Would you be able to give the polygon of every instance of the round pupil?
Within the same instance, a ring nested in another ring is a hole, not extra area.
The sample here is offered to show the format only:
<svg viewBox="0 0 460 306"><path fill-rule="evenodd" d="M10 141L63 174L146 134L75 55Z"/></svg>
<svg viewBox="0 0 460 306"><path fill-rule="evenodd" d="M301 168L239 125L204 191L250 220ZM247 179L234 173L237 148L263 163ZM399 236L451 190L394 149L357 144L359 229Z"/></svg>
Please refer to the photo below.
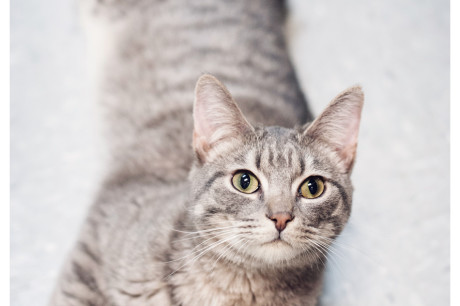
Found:
<svg viewBox="0 0 460 306"><path fill-rule="evenodd" d="M307 185L311 194L314 195L316 194L318 190L318 186L315 179L311 180L310 179Z"/></svg>
<svg viewBox="0 0 460 306"><path fill-rule="evenodd" d="M240 184L243 189L247 189L249 187L250 183L250 177L247 173L243 173L241 176L240 180Z"/></svg>

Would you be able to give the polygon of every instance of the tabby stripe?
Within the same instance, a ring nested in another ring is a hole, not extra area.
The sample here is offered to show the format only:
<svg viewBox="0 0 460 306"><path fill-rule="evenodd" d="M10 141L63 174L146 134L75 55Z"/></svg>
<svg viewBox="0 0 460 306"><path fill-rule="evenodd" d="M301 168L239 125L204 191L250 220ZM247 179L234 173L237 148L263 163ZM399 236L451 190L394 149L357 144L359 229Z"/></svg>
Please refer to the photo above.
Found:
<svg viewBox="0 0 460 306"><path fill-rule="evenodd" d="M72 293L65 290L61 290L62 293L67 297L71 299L73 299L79 302L84 305L91 305L91 303L85 299L82 298L77 296Z"/></svg>
<svg viewBox="0 0 460 306"><path fill-rule="evenodd" d="M290 149L288 149L287 158L287 167L290 168L292 167L292 157L293 151L290 147Z"/></svg>
<svg viewBox="0 0 460 306"><path fill-rule="evenodd" d="M158 292L163 288L157 288L148 295L147 296L146 298L147 300L151 298L157 294L158 294Z"/></svg>
<svg viewBox="0 0 460 306"><path fill-rule="evenodd" d="M278 90L274 90L275 87L271 85L271 82L268 82L269 78L265 74L261 72L261 79L264 81L258 81L258 78L252 76L250 79L238 77L230 77L228 72L224 75L217 75L221 81L229 86L237 86L247 89L245 90L253 89L257 90L260 95L265 93L272 100L275 98L279 98L283 100L294 101L298 101L298 97L293 93L289 91L285 92L282 92ZM273 80L275 82L279 82L278 77ZM253 75L258 71L252 71Z"/></svg>
<svg viewBox="0 0 460 306"><path fill-rule="evenodd" d="M225 175L225 173L221 171L218 171L208 180L198 193L195 199L195 201L199 200L207 191L209 191L215 180Z"/></svg>
<svg viewBox="0 0 460 306"><path fill-rule="evenodd" d="M122 289L117 288L117 290L120 294L128 296L132 298L138 298L142 296L142 294L134 294L127 292Z"/></svg>
<svg viewBox="0 0 460 306"><path fill-rule="evenodd" d="M256 153L256 157L255 164L257 169L260 170L261 157L260 153Z"/></svg>
<svg viewBox="0 0 460 306"><path fill-rule="evenodd" d="M302 174L304 173L305 169L305 162L302 155L299 155L300 172Z"/></svg>
<svg viewBox="0 0 460 306"><path fill-rule="evenodd" d="M101 262L100 258L91 251L86 243L82 242L79 242L78 245L79 249L95 262L95 263L100 264Z"/></svg>
<svg viewBox="0 0 460 306"><path fill-rule="evenodd" d="M273 153L271 149L272 148L269 148L269 152L268 163L272 166L274 166L273 161Z"/></svg>
<svg viewBox="0 0 460 306"><path fill-rule="evenodd" d="M73 271L77 277L81 284L85 285L87 288L94 292L99 291L99 289L97 283L95 279L90 273L89 271L85 269L80 265L76 262L75 261L72 263L72 267Z"/></svg>
<svg viewBox="0 0 460 306"><path fill-rule="evenodd" d="M333 185L338 189L341 196L343 202L347 211L350 211L350 204L348 203L348 199L347 194L344 187L341 184L334 180L329 180L331 183Z"/></svg>

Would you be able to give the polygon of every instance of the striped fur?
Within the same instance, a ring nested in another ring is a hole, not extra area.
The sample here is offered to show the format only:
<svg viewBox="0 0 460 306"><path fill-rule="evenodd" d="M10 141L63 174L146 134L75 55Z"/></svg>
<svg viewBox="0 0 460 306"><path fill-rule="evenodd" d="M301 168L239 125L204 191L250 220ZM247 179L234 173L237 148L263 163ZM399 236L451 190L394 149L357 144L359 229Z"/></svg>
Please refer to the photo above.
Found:
<svg viewBox="0 0 460 306"><path fill-rule="evenodd" d="M89 213L76 246L69 256L49 305L315 305L320 291L327 247L341 231L350 214L352 193L350 174L353 165L359 121L363 97L359 88L355 87L338 96L313 123L287 53L283 34L284 14L283 0L202 0L198 1L122 0L81 0L91 39L102 45L93 47L98 62L93 63L99 99L105 113L111 157L110 170ZM244 195L232 186L232 175L240 169L250 170L260 181L259 191ZM299 196L299 187L306 178L313 175L324 177L326 186L324 194L314 200ZM267 216L275 211L290 211L294 217L280 234ZM196 87L195 122L192 117L195 85L202 73L213 73L228 89L213 77L203 76ZM199 86L205 79L211 86ZM272 242L278 236L283 242Z"/></svg>

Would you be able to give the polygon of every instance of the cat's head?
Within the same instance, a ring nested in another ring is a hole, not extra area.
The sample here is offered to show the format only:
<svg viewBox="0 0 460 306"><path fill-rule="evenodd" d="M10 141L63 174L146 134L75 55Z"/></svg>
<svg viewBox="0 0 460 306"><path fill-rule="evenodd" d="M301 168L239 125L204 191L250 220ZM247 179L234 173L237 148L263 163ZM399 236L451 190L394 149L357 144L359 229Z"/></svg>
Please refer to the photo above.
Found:
<svg viewBox="0 0 460 306"><path fill-rule="evenodd" d="M190 210L192 221L205 240L204 245L218 257L247 264L263 266L295 265L318 261L331 241L340 233L350 215L352 195L350 176L355 156L360 116L363 103L363 93L359 87L350 88L337 96L317 119L301 128L291 129L279 127L254 127L245 118L225 86L212 76L204 75L198 81L195 92L193 145L198 159L190 174L191 188Z"/></svg>

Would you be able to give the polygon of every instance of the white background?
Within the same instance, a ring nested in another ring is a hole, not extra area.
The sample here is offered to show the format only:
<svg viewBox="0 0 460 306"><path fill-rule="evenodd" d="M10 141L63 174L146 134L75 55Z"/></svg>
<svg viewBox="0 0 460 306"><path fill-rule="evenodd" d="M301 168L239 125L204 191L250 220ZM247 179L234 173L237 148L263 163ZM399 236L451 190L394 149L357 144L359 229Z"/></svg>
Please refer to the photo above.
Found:
<svg viewBox="0 0 460 306"><path fill-rule="evenodd" d="M316 114L339 92L349 86L358 83L362 85L366 95L357 161L353 176L355 188L354 206L351 220L333 251L326 277L322 305L449 305L449 2L445 0L328 1L312 0L289 1L291 14L288 31L294 63L312 108ZM14 0L11 7L11 305L45 305L47 301L64 258L76 239L76 235L104 172L104 147L99 126L100 116L90 98L90 86L86 66L85 42L75 2L70 0Z"/></svg>

